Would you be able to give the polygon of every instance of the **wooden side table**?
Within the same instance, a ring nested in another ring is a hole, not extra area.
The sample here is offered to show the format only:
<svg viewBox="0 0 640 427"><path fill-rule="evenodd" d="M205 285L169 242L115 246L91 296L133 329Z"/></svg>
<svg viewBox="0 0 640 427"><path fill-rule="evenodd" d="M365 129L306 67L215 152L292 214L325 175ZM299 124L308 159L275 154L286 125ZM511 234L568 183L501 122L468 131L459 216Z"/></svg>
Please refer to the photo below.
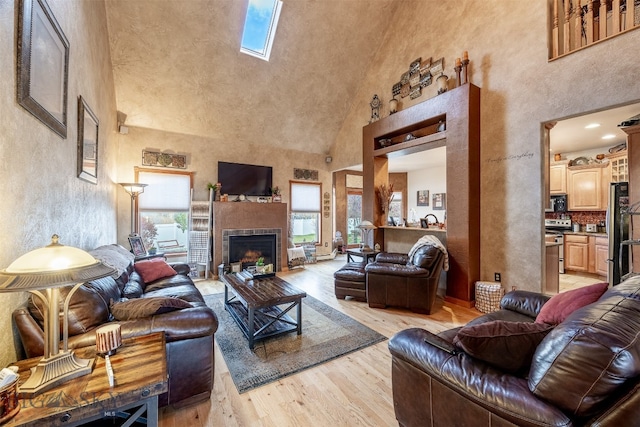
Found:
<svg viewBox="0 0 640 427"><path fill-rule="evenodd" d="M354 262L353 256L361 257L363 262L368 263L372 260L375 260L375 258L380 251L373 250L369 251L364 251L359 248L353 249L347 249L347 262Z"/></svg>
<svg viewBox="0 0 640 427"><path fill-rule="evenodd" d="M73 379L32 398L20 400L21 407L19 413L2 427L25 426L79 426L92 421L106 418L105 424L112 425L112 420L116 418L128 420L129 425L136 420L146 421L147 426L158 426L158 395L168 391L165 337L163 332L143 336L125 339L115 355L110 357L115 379L115 387L109 387L104 358L97 356L95 346L76 349L78 356L84 358L97 358L93 370L90 374ZM31 367L36 365L40 358L31 358L14 363L19 367L20 384L29 377Z"/></svg>

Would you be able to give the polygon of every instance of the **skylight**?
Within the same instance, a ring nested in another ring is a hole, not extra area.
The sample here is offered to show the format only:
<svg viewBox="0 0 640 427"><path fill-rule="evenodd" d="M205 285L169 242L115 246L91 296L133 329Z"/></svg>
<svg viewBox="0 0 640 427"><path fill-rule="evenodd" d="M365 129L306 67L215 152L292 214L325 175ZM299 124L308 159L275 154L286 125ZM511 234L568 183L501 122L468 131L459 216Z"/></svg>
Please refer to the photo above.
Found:
<svg viewBox="0 0 640 427"><path fill-rule="evenodd" d="M240 52L268 61L269 59L279 17L282 5L282 0L249 0L247 11Z"/></svg>

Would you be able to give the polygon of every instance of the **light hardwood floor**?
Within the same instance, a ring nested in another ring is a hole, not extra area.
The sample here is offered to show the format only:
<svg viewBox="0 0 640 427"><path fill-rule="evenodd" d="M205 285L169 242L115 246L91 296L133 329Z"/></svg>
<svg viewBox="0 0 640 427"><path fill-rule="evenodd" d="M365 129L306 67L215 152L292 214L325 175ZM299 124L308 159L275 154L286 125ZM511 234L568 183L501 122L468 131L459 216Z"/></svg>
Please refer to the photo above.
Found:
<svg viewBox="0 0 640 427"><path fill-rule="evenodd" d="M215 347L215 370L214 389L209 401L179 409L167 407L160 410L160 425L164 427L223 426L397 426L394 414L391 384L391 360L387 340L375 345L242 394L237 392L217 343ZM437 311L429 316L398 309L370 309L366 303L336 299L333 290L333 273L345 263L345 255L338 255L335 260L319 262L278 274L283 278L318 299L388 337L405 328L420 327L435 332L462 325L481 314L476 309L467 309L437 300ZM197 282L201 291L205 294L222 292L224 288L222 282L211 280Z"/></svg>

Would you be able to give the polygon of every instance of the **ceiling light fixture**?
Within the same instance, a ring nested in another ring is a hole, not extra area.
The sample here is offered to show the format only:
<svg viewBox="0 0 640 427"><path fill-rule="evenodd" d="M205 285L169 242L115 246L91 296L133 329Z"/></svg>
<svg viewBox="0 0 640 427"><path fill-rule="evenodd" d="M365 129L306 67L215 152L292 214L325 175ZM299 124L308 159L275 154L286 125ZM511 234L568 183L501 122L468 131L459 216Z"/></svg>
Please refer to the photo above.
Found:
<svg viewBox="0 0 640 427"><path fill-rule="evenodd" d="M605 140L613 139L617 136L613 134L607 134L602 137L603 140Z"/></svg>
<svg viewBox="0 0 640 427"><path fill-rule="evenodd" d="M591 123L587 125L586 124L585 129L592 129L597 128L601 126L599 123Z"/></svg>

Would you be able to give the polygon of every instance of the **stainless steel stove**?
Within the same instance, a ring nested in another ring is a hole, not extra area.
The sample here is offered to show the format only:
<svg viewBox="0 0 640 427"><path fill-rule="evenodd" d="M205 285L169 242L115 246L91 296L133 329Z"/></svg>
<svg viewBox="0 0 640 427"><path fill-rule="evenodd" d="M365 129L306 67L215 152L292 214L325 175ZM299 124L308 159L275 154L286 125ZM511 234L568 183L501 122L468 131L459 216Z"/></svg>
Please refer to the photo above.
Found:
<svg viewBox="0 0 640 427"><path fill-rule="evenodd" d="M563 274L565 273L564 262L564 236L563 232L571 230L572 224L571 219L545 219L545 241L553 242L559 244L559 273Z"/></svg>

